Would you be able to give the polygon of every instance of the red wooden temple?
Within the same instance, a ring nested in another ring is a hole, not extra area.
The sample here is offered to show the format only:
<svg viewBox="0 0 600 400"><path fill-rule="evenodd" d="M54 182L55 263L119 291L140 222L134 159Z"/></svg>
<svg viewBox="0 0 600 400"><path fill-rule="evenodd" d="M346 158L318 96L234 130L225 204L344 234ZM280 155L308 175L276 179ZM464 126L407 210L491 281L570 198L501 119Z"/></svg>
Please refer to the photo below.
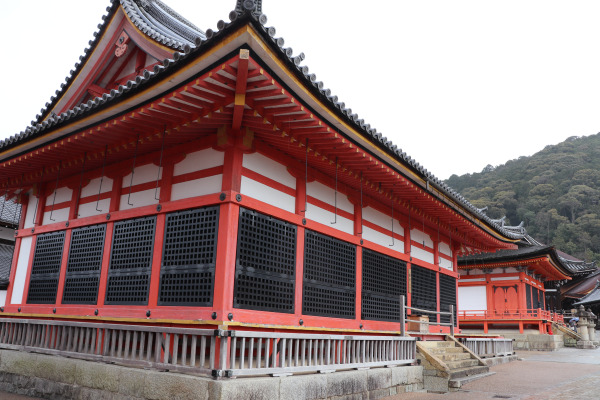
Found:
<svg viewBox="0 0 600 400"><path fill-rule="evenodd" d="M536 328L541 334L548 333L551 322L564 323L562 315L556 313L555 295L546 296L546 292L553 294L566 282L577 276L588 273L596 269L595 263L587 263L577 260L557 250L552 246L543 245L528 235L523 227L511 227L505 226L506 230L523 233L524 237L519 243L519 249L503 250L492 253L471 254L460 257L458 263L460 274L458 297L461 307L458 318L464 329L479 329L487 334L491 328L510 329L518 329L521 334L527 328ZM501 225L504 220L497 220Z"/></svg>
<svg viewBox="0 0 600 400"><path fill-rule="evenodd" d="M357 116L303 65L304 54L295 54L267 23L260 1L238 1L227 22L219 22L217 31L200 29L158 0L114 0L85 52L59 89L26 130L0 143L0 189L22 205L5 305L1 309L0 317L36 318L200 327L236 327L240 329L371 332L399 332L399 297L405 294L409 306L432 311L445 310L457 303L457 257L467 249L485 252L514 248L523 235L506 229L482 213ZM564 272L555 267L547 273L563 280ZM536 276L528 275L530 287L542 285ZM448 327L432 326L431 332L448 332Z"/></svg>

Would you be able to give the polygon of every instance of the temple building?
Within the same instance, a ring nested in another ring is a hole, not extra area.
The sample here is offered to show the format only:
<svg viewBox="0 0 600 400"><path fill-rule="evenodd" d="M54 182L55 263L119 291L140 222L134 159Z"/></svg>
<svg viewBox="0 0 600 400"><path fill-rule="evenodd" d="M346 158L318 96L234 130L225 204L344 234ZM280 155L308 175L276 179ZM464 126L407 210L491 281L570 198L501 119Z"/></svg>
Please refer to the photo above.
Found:
<svg viewBox="0 0 600 400"><path fill-rule="evenodd" d="M205 328L224 327L249 330L338 331L366 334L399 332L399 296L405 295L408 306L435 312L457 305L457 277L476 267L473 277L464 277L471 290L489 294L486 301L478 303L465 296L466 309L480 308L492 301L494 283L474 290L474 279L488 279L480 264L456 264L459 254L514 250L525 235L506 229L453 191L351 110L303 64L305 56L288 48L264 16L261 1L238 1L227 22L219 21L218 30L201 30L159 0L114 0L93 38L64 82L26 130L0 143L0 190L23 205L2 318L33 318ZM546 248L528 264L504 263L498 277L514 280L519 289L505 293L511 308L543 308L543 279L568 279L569 275ZM430 333L448 333L447 317L430 314Z"/></svg>
<svg viewBox="0 0 600 400"><path fill-rule="evenodd" d="M586 263L537 241L528 234L522 224L516 227L504 226L505 229L523 235L517 249L501 250L491 253L480 253L461 256L458 261L458 268L460 272L458 295L460 307L459 318L462 327L469 332L504 332L517 329L522 334L527 329L534 329L543 334L551 332L551 322L564 323L563 317L557 311L562 312L560 292L573 278L578 278L597 270L595 263ZM504 225L504 218L495 222Z"/></svg>

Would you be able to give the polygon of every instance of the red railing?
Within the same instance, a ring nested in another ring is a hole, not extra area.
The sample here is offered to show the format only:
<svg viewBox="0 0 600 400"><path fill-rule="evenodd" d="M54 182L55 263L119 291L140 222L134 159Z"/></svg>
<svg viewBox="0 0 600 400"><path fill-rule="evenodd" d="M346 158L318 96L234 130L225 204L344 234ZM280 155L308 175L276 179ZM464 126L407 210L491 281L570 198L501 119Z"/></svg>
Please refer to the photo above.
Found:
<svg viewBox="0 0 600 400"><path fill-rule="evenodd" d="M476 320L480 321L487 320L520 320L524 319L545 320L560 323L564 323L564 318L562 314L559 314L552 311L540 309L526 309L524 310L517 309L513 310L506 310L502 312L483 310L465 310L457 312L459 320Z"/></svg>

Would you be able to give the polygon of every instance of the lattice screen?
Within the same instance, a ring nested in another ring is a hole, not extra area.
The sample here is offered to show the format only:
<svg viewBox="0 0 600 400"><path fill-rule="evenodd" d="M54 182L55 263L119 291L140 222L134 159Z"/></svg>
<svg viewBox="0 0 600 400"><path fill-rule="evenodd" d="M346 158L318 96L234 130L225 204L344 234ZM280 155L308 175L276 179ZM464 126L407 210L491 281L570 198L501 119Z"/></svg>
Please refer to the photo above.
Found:
<svg viewBox="0 0 600 400"><path fill-rule="evenodd" d="M115 222L110 265L108 273L108 280L105 304L118 305L147 305L153 251L156 217L152 216L137 219Z"/></svg>
<svg viewBox="0 0 600 400"><path fill-rule="evenodd" d="M56 298L65 237L65 231L60 231L51 233L38 235L36 240L35 251L32 267L27 302L29 304L56 304Z"/></svg>
<svg viewBox="0 0 600 400"><path fill-rule="evenodd" d="M171 213L166 216L166 221L161 272L161 279L158 305L199 306L211 306L213 301L213 294L219 214L219 207L202 208Z"/></svg>
<svg viewBox="0 0 600 400"><path fill-rule="evenodd" d="M305 239L303 310L303 314L328 317L349 318L355 318L355 285L356 263L356 246L306 229Z"/></svg>
<svg viewBox="0 0 600 400"><path fill-rule="evenodd" d="M240 208L234 298L234 307L238 308L288 313L294 313L296 245L296 226L278 219L248 209Z"/></svg>
<svg viewBox="0 0 600 400"><path fill-rule="evenodd" d="M368 249L363 249L362 278L362 319L369 320L392 321L399 321L400 313L400 296L407 294L406 285L406 263L402 261Z"/></svg>
<svg viewBox="0 0 600 400"><path fill-rule="evenodd" d="M440 287L440 311L444 312L448 312L450 305L454 305L454 323L456 327L457 316L456 313L456 279L450 276L440 273L439 279ZM444 323L450 323L450 317L446 315L440 315L440 321Z"/></svg>
<svg viewBox="0 0 600 400"><path fill-rule="evenodd" d="M437 295L436 272L419 266L413 265L411 268L412 283L411 302L412 307L413 307L425 310L437 311ZM412 312L418 314L429 315L430 321L437 321L437 315L418 312Z"/></svg>
<svg viewBox="0 0 600 400"><path fill-rule="evenodd" d="M103 255L106 225L98 225L73 229L71 239L63 299L63 304L96 304Z"/></svg>

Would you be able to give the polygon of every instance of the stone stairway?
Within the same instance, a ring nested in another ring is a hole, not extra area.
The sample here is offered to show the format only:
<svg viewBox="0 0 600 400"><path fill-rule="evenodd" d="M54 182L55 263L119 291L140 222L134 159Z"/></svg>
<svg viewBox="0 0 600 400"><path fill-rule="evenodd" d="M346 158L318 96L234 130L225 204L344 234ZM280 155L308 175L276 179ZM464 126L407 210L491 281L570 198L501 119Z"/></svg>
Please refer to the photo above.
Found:
<svg viewBox="0 0 600 400"><path fill-rule="evenodd" d="M430 392L445 392L457 390L464 384L470 381L493 374L489 372L489 367L482 360L453 338L449 337L447 341L425 341L417 342L418 352L418 357L424 367L424 388Z"/></svg>

